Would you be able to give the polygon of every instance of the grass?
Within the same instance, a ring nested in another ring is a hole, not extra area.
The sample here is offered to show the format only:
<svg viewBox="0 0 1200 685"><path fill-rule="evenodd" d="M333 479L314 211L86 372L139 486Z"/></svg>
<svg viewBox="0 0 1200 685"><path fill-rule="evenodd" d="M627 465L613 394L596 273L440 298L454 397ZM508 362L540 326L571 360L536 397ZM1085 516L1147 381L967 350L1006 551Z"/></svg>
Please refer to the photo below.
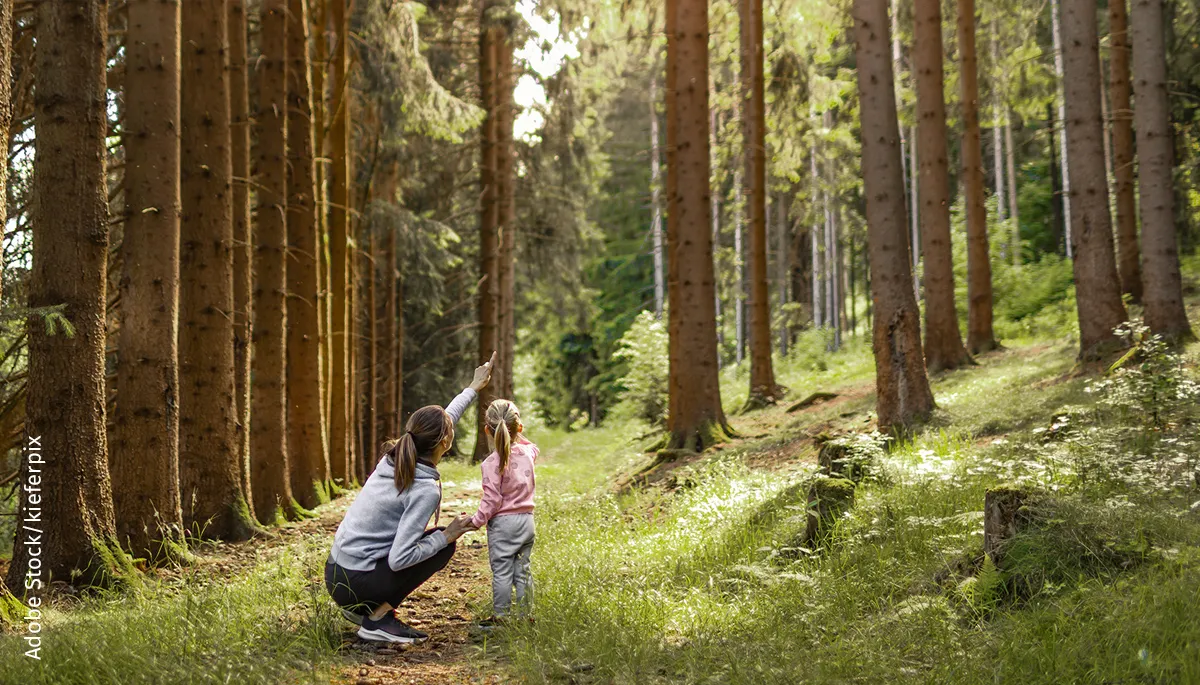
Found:
<svg viewBox="0 0 1200 685"><path fill-rule="evenodd" d="M49 609L43 623L41 661L22 656L29 647L16 635L0 637L0 683L42 683L57 685L192 683L233 682L242 683L327 682L340 640L338 620L321 584L316 581L328 549L326 540L311 538L301 545L260 560L250 571L227 582L190 568L177 578L159 580L147 579L122 592L101 592Z"/></svg>
<svg viewBox="0 0 1200 685"><path fill-rule="evenodd" d="M857 507L839 523L831 545L821 551L802 548L807 471L782 473L748 469L743 460L773 437L719 452L696 468L674 494L639 493L621 499L607 490L559 496L557 479L539 470L539 539L534 561L538 623L510 631L505 655L520 678L537 683L1045 682L1200 682L1200 621L1193 616L1200 571L1200 520L1182 515L1195 492L1155 491L1136 501L1095 488L1083 474L1105 455L1087 430L1061 444L1043 445L1040 430L1065 408L1089 404L1085 378L1072 378L1074 348L1045 346L986 357L980 366L934 379L940 409L932 427L889 452L881 479L860 487ZM1061 501L1052 524L1022 537L1025 564L1014 571L991 570L962 582L947 573L982 552L982 505L987 488L1007 482L1048 489ZM832 362L845 372L824 387L868 380L851 350ZM621 435L601 432L589 459L605 460L621 451ZM1104 545L1135 548L1136 554L1107 553ZM808 370L782 367L803 385Z"/></svg>

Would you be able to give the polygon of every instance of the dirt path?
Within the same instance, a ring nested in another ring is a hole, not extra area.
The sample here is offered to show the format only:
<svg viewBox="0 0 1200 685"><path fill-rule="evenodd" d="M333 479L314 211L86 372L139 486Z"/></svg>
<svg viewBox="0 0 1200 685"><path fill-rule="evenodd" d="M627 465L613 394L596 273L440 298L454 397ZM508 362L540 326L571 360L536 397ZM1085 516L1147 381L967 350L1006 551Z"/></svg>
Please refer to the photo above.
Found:
<svg viewBox="0 0 1200 685"><path fill-rule="evenodd" d="M343 652L351 664L338 670L332 682L351 685L389 685L393 684L462 685L469 683L499 683L509 681L499 674L480 668L482 648L471 641L468 630L475 619L469 604L490 597L490 573L487 569L487 552L482 533L472 533L459 540L459 548L447 568L437 574L403 603L398 612L399 619L430 634L430 639L422 645L381 645L360 640L354 632L356 626L344 621ZM441 516L443 524L459 514L473 511L481 493L478 489L455 486L444 490ZM339 506L338 521L345 508Z"/></svg>

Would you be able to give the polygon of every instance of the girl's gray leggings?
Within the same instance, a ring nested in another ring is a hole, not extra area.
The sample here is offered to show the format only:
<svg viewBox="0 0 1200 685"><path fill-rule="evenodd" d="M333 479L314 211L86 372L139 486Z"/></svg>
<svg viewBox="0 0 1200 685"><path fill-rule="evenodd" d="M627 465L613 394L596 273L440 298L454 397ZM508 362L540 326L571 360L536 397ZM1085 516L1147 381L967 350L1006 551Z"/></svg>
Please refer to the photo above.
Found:
<svg viewBox="0 0 1200 685"><path fill-rule="evenodd" d="M496 617L508 614L515 596L517 604L526 607L532 602L532 578L530 568L530 557L534 543L535 534L533 514L509 514L496 517L490 520L487 527L490 564L493 576L493 607Z"/></svg>

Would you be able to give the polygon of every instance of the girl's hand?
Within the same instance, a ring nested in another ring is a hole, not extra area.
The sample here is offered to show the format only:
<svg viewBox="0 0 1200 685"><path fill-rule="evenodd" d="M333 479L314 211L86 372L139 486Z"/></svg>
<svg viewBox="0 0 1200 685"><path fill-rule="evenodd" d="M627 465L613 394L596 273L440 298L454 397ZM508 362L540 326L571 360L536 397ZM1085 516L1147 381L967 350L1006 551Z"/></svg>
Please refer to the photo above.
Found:
<svg viewBox="0 0 1200 685"><path fill-rule="evenodd" d="M490 381L493 367L498 353L494 351L489 360L475 369L473 381L469 387L473 390L478 393L488 385Z"/></svg>

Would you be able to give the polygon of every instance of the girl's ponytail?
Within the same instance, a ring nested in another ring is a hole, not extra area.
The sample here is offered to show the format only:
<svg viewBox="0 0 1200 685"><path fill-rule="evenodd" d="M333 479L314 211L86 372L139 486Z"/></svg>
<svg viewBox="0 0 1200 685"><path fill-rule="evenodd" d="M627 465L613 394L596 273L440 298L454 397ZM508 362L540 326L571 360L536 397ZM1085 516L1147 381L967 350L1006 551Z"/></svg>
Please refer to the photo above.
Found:
<svg viewBox="0 0 1200 685"><path fill-rule="evenodd" d="M492 402L487 411L485 420L486 424L492 431L493 448L497 454L499 461L499 470L502 474L508 466L512 447L512 436L516 433L520 418L518 409L510 400L499 399Z"/></svg>

